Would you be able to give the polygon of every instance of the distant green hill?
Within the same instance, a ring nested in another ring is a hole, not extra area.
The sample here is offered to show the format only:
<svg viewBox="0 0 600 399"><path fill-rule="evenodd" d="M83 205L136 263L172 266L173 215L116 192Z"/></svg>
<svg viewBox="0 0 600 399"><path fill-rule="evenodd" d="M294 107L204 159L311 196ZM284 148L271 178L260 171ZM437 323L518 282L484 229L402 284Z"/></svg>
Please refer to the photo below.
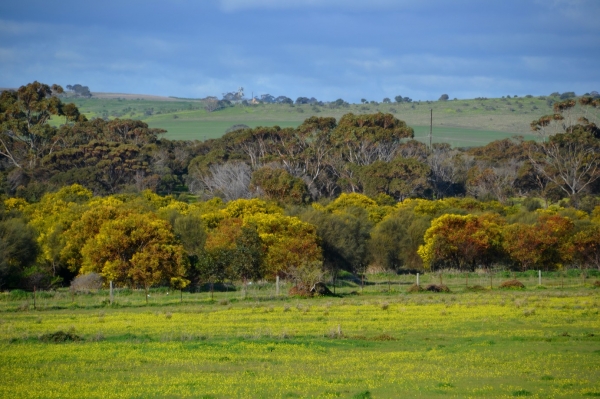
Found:
<svg viewBox="0 0 600 399"><path fill-rule="evenodd" d="M152 96L97 93L89 99L75 98L64 101L73 101L87 117L130 118L143 120L151 127L162 128L168 131L165 138L181 140L203 140L222 136L229 127L238 124L244 124L253 127L278 125L282 127L296 127L311 115L339 117L350 112L357 114L378 112L391 113L415 129L415 138L426 142L429 131L430 109L433 109L433 142L448 142L454 146L480 146L495 140L520 135L530 139L536 137L530 130L530 122L552 112L552 101L559 98L533 97L458 100L404 103L352 104L343 107L305 105L263 104L244 106L240 104L212 112L205 111L203 101ZM62 123L60 118L53 123Z"/></svg>

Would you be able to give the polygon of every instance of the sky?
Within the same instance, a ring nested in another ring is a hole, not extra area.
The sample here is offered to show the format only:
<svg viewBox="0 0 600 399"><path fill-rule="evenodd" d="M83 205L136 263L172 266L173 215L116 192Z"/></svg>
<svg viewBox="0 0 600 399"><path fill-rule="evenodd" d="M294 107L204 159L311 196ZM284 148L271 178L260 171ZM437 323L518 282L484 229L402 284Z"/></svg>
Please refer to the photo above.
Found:
<svg viewBox="0 0 600 399"><path fill-rule="evenodd" d="M573 91L577 94L600 90L600 0L202 0L111 0L95 1L65 0L21 0L0 2L0 87L13 88L35 81L63 86L77 84L88 86L92 92L134 93L193 98L221 95L243 87L247 96L265 94L316 98L322 101L332 101L341 98L350 103L363 99L379 101L399 95L417 100L437 100L442 93L454 98L499 97L506 95L547 95L553 92Z"/></svg>

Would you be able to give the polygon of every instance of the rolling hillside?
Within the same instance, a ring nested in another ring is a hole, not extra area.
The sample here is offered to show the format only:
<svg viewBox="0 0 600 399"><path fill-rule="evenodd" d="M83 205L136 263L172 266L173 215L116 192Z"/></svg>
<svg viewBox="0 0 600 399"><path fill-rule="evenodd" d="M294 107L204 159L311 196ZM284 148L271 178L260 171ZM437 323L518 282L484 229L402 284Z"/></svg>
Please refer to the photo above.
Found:
<svg viewBox="0 0 600 399"><path fill-rule="evenodd" d="M392 113L415 129L415 139L425 141L429 132L430 109L433 110L433 142L448 142L454 146L480 146L495 140L520 135L530 139L536 138L530 129L530 122L552 112L551 100L545 97L455 100L426 102L352 104L340 107L307 105L263 104L244 106L240 104L209 113L204 108L204 101L197 100L130 94L94 93L94 97L87 99L76 98L63 100L74 102L87 117L126 118L142 119L151 127L162 128L168 131L165 137L178 140L203 140L219 137L230 127L237 124L243 124L253 127L278 125L282 127L296 127L311 115L338 117L350 112L357 114L381 112Z"/></svg>

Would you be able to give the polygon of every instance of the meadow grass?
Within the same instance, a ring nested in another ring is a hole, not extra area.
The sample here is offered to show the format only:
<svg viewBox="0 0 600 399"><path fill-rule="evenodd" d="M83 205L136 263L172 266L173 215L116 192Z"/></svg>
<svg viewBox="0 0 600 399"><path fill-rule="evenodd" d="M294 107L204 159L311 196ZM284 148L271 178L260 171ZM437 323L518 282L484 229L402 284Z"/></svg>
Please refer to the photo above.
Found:
<svg viewBox="0 0 600 399"><path fill-rule="evenodd" d="M600 290L584 285L574 275L561 289L557 278L545 282L545 289L536 289L537 280L521 275L527 286L526 290L502 291L497 289L472 292L465 289L461 278L448 277L443 281L452 287L452 293L406 293L406 288L415 276L401 276L390 287L382 274L362 291L356 284L346 281L336 297L305 298L275 297L271 285L249 290L244 299L240 291L217 293L184 293L182 304L178 293L161 289L153 290L147 307L140 291L119 290L115 305L107 305L107 291L71 296L65 291L38 294L36 311L23 293L3 294L0 298L0 373L3 377L0 397L44 398L73 397L132 398L161 397L250 398L457 397L506 398L518 396L564 398L600 396ZM54 343L43 338L58 331L81 337L81 341ZM437 276L425 275L421 279L435 281Z"/></svg>
<svg viewBox="0 0 600 399"><path fill-rule="evenodd" d="M167 129L166 138L176 140L205 140L222 136L229 127L238 124L245 124L251 127L278 125L282 127L295 127L311 116L330 116L338 119L346 113L362 114L379 112L392 113L415 129L416 140L425 141L429 132L430 110L433 110L433 142L444 142L459 147L484 145L492 141L520 135L528 139L538 138L530 131L530 122L554 111L545 98L477 99L404 103L352 104L342 107L304 105L264 104L249 106L238 105L209 113L204 109L201 101L176 99L156 100L128 96L127 99L119 98L65 99L66 103L72 100L88 118L98 117L142 119L152 127ZM596 110L587 118L597 121L600 111ZM51 123L57 126L64 122L64 118L54 118ZM582 113L577 105L574 114Z"/></svg>

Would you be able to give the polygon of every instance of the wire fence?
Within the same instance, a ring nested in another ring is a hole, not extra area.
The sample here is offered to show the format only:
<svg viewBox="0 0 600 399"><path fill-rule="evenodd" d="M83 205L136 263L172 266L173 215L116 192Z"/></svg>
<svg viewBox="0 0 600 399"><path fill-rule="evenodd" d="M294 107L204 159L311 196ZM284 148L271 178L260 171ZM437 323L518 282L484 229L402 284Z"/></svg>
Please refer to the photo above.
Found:
<svg viewBox="0 0 600 399"><path fill-rule="evenodd" d="M238 302L284 301L290 299L290 290L293 286L292 282L283 280L278 283L267 281L253 282L245 285L235 282L212 285L213 289L207 284L183 291L175 290L169 287L159 287L150 289L147 297L144 289L115 288L112 292L108 289L74 291L67 288L31 292L19 290L0 292L0 311L22 311L87 308L157 306L167 306L216 304L227 305ZM466 272L446 271L431 273L408 273L404 274L388 273L368 274L362 277L343 272L336 281L325 281L326 286L335 296L342 297L357 295L407 295L412 285L417 284L424 289L431 285L444 285L453 293L469 292L475 290L482 292L500 291L500 284L508 280L517 280L523 284L525 291L542 289L557 290L572 290L600 288L600 271L573 269L553 272L532 270L525 272L493 271Z"/></svg>

